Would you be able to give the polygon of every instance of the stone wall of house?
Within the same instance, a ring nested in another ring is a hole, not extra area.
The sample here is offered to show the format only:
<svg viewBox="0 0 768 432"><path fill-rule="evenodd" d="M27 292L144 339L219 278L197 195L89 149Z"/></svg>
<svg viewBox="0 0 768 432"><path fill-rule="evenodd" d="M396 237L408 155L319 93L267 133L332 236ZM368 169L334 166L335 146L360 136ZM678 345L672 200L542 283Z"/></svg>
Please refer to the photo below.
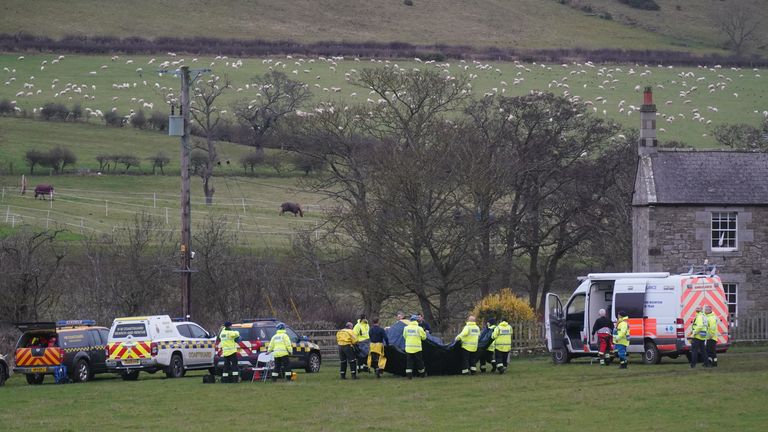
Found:
<svg viewBox="0 0 768 432"><path fill-rule="evenodd" d="M738 314L743 316L752 312L768 310L768 207L671 206L633 206L633 271L667 271L671 273L687 272L692 265L702 265L705 259L718 266L718 273L724 283L734 283L738 285ZM711 213L720 211L737 212L737 250L726 252L713 251L711 247Z"/></svg>

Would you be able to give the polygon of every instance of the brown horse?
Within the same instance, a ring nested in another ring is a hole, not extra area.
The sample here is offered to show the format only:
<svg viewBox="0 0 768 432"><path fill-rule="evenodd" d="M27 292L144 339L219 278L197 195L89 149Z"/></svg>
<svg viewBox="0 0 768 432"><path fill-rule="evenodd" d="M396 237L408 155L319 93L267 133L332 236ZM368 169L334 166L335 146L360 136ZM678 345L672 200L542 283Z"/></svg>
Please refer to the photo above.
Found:
<svg viewBox="0 0 768 432"><path fill-rule="evenodd" d="M297 203L285 202L280 205L280 217L286 212L294 213L295 218L298 214L298 216L303 217L303 211L301 205Z"/></svg>

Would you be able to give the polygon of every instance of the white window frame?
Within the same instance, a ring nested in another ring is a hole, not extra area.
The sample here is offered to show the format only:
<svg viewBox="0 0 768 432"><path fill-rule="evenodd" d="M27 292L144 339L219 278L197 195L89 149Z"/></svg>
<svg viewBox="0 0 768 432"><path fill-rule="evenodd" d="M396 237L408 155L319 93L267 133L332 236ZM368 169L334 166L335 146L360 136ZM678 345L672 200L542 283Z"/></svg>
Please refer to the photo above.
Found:
<svg viewBox="0 0 768 432"><path fill-rule="evenodd" d="M711 250L717 252L730 252L738 250L738 212L717 211L711 212L710 223L710 242ZM722 235L716 235L715 232L733 232L734 235L733 240L733 246L725 247L719 247L711 245ZM726 222L730 219L730 215L733 215L735 225L733 229L729 228L724 229L720 228L716 230L713 226L716 220L720 223Z"/></svg>
<svg viewBox="0 0 768 432"><path fill-rule="evenodd" d="M730 305L734 306L733 320L738 317L738 284L734 283L722 283L725 296L725 300L726 309L730 315ZM730 302L730 294L732 294L734 298L734 302ZM729 288L733 288L733 293L729 292Z"/></svg>

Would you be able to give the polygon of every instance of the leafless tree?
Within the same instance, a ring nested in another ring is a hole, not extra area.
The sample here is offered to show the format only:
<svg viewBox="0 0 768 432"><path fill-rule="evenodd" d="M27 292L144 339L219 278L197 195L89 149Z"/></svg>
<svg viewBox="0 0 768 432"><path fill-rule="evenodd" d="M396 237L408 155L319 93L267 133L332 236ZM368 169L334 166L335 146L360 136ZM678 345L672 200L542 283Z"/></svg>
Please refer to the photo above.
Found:
<svg viewBox="0 0 768 432"><path fill-rule="evenodd" d="M212 181L214 170L219 160L216 144L216 137L217 129L221 120L221 110L216 104L218 99L232 86L228 78L214 75L210 79L195 82L194 95L191 102L191 116L202 131L205 138L204 145L196 145L196 149L203 151L207 156L205 164L199 169L198 174L202 179L206 205L212 205L215 191Z"/></svg>
<svg viewBox="0 0 768 432"><path fill-rule="evenodd" d="M250 79L250 87L258 92L255 99L238 101L234 106L234 112L239 121L251 128L253 132L253 145L258 149L263 149L266 140L274 133L279 122L285 117L295 112L311 99L311 93L306 83L291 79L283 73L278 71L272 71L260 76L256 76Z"/></svg>
<svg viewBox="0 0 768 432"><path fill-rule="evenodd" d="M56 279L65 253L61 245L56 243L56 238L64 230L42 231L34 231L28 227L24 227L16 233L0 241L0 276L0 316L15 322L30 320L34 321L44 317L57 305L65 291Z"/></svg>
<svg viewBox="0 0 768 432"><path fill-rule="evenodd" d="M723 5L712 18L715 24L722 32L727 39L727 46L733 51L736 56L741 56L747 48L750 43L758 41L759 26L761 25L760 16L756 11L744 4L746 2L740 1L732 1Z"/></svg>

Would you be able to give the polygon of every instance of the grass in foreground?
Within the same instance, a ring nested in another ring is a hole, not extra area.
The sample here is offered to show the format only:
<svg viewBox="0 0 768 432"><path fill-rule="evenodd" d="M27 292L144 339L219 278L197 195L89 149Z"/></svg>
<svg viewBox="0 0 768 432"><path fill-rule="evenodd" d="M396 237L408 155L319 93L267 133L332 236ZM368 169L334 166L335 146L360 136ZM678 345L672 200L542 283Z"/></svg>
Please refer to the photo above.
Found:
<svg viewBox="0 0 768 432"><path fill-rule="evenodd" d="M301 374L295 383L242 383L238 385L203 385L199 373L192 373L187 378L175 380L146 375L137 382L126 382L105 375L88 384L28 386L22 376L14 376L0 392L0 422L7 431L26 430L180 430L191 431L230 430L316 430L339 431L379 430L467 430L479 428L488 431L526 430L535 431L606 429L620 421L622 431L684 430L692 426L698 429L752 431L763 430L768 418L764 407L768 381L768 355L763 351L748 350L721 355L719 369L689 369L683 359L665 361L660 365L650 366L634 363L624 372L614 366L602 368L583 360L555 367L547 357L512 361L510 372L504 375L434 377L410 381L389 375L378 381L367 374L357 381L337 379L337 362L326 362L318 375Z"/></svg>

